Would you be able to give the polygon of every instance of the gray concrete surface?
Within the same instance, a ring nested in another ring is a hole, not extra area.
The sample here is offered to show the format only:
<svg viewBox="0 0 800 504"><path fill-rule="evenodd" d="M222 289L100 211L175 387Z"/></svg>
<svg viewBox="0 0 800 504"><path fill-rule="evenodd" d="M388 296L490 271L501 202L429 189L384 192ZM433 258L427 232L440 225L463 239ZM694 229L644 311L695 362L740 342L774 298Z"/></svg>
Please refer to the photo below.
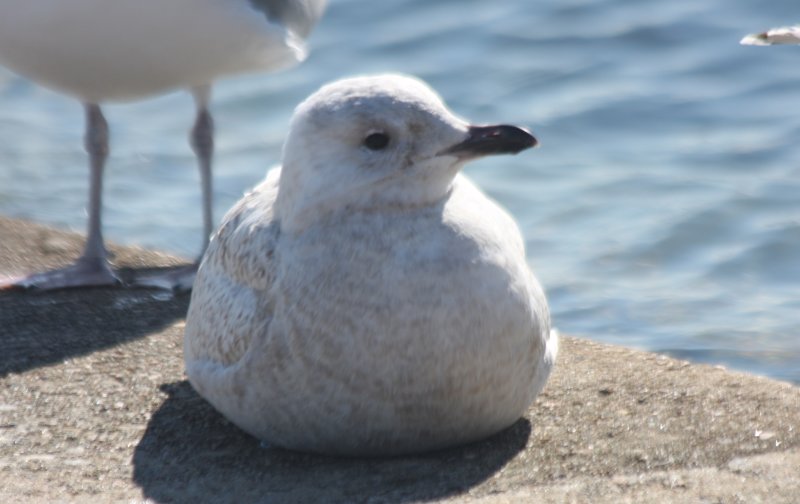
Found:
<svg viewBox="0 0 800 504"><path fill-rule="evenodd" d="M191 390L182 372L181 337L188 297L143 290L95 289L57 293L0 292L0 502L356 502L397 503L434 501L496 503L529 502L682 502L701 503L800 502L800 388L789 384L581 339L565 338L557 368L544 393L520 422L485 442L437 453L390 459L337 459L287 452L263 446L227 422ZM80 237L18 220L0 218L0 276L64 264L80 252ZM114 248L117 263L137 269L175 264L175 258L134 248Z"/></svg>

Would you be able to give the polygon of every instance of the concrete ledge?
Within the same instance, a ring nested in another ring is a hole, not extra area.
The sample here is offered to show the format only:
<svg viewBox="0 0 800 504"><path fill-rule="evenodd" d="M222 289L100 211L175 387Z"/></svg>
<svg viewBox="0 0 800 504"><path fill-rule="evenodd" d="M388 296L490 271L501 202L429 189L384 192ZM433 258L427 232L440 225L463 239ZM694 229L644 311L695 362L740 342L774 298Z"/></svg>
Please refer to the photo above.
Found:
<svg viewBox="0 0 800 504"><path fill-rule="evenodd" d="M796 502L800 493L800 388L788 384L580 339L565 338L557 368L544 393L523 420L491 439L458 449L421 456L381 460L333 459L264 448L227 422L194 393L183 374L181 346L183 319L189 298L143 290L97 289L54 293L0 293L0 502L122 502L151 500L157 502L488 502ZM63 264L79 253L81 237L21 221L0 218L0 276ZM114 248L119 263L136 268L175 264L175 258L134 248Z"/></svg>

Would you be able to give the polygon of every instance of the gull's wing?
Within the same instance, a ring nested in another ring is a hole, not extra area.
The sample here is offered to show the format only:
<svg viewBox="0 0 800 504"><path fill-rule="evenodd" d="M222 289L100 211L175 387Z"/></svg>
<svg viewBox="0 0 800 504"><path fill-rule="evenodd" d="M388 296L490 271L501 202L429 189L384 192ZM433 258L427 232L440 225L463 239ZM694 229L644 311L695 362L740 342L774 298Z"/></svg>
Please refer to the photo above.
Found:
<svg viewBox="0 0 800 504"><path fill-rule="evenodd" d="M255 336L268 330L273 310L269 298L269 291L275 277L274 250L280 235L280 228L272 213L277 192L279 170L272 170L264 181L229 211L211 242L197 274L187 320L184 349L187 367L192 376L192 363L202 364L197 369L206 369L207 364L214 368L232 366L244 356Z"/></svg>
<svg viewBox="0 0 800 504"><path fill-rule="evenodd" d="M326 7L327 0L249 0L249 4L253 8L263 12L269 19L280 24L296 36L303 39L308 37L313 27L319 20Z"/></svg>

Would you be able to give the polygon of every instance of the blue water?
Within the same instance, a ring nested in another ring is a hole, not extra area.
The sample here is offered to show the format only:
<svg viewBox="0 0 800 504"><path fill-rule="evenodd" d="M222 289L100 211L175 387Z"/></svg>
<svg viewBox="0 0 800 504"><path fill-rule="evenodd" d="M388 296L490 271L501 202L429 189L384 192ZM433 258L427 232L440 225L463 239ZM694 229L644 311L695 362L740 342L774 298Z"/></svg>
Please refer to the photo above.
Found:
<svg viewBox="0 0 800 504"><path fill-rule="evenodd" d="M293 106L326 81L352 74L397 71L415 74L430 82L457 113L476 122L508 122L528 125L542 142L542 148L514 157L498 157L474 163L466 171L516 216L526 238L530 261L548 291L556 324L564 332L800 382L800 47L742 47L737 42L745 33L800 21L797 0L624 0L396 1L334 0L311 40L313 52L305 64L283 73L231 79L216 86L214 105L218 128L215 212L218 218L280 158L280 147ZM110 240L154 247L192 257L200 245L199 186L193 158L186 139L194 108L184 92L147 101L106 107L113 134L112 157L107 175L105 229ZM0 213L84 231L87 170L81 143L83 116L79 104L5 73L0 73Z"/></svg>

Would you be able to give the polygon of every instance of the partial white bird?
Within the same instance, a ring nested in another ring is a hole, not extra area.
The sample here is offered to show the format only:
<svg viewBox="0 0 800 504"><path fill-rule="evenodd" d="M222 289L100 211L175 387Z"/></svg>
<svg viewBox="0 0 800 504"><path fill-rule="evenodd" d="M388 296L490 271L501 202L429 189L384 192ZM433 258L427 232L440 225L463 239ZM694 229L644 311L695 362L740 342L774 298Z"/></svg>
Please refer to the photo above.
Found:
<svg viewBox="0 0 800 504"><path fill-rule="evenodd" d="M770 45L795 45L800 44L800 26L774 28L764 32L747 35L739 42L744 45L757 45L761 46Z"/></svg>
<svg viewBox="0 0 800 504"><path fill-rule="evenodd" d="M116 284L118 280L108 263L101 225L103 171L109 151L109 132L99 104L104 102L133 100L179 88L190 88L196 101L197 115L190 140L198 159L201 174L204 230L203 251L213 230L211 165L213 149L213 121L208 107L212 82L221 77L244 73L279 69L303 60L307 54L303 43L325 8L325 0L0 0L0 64L29 79L77 98L85 104L87 122L85 144L90 160L90 184L88 237L83 255L71 266L10 281L0 287L33 287L45 289ZM149 281L155 285L170 286L191 282L195 267L184 274Z"/></svg>
<svg viewBox="0 0 800 504"><path fill-rule="evenodd" d="M459 172L466 161L489 154L516 153L537 144L531 133L513 126L471 126L448 111L433 90L414 78L389 75L348 79L325 86L297 107L284 148L282 166L269 172L265 181L230 210L216 233L197 274L185 330L185 360L188 376L195 389L234 424L268 443L295 450L348 455L388 455L427 451L481 439L517 422L543 388L556 358L558 337L551 333L549 311L544 293L527 265L523 239L513 219Z"/></svg>

